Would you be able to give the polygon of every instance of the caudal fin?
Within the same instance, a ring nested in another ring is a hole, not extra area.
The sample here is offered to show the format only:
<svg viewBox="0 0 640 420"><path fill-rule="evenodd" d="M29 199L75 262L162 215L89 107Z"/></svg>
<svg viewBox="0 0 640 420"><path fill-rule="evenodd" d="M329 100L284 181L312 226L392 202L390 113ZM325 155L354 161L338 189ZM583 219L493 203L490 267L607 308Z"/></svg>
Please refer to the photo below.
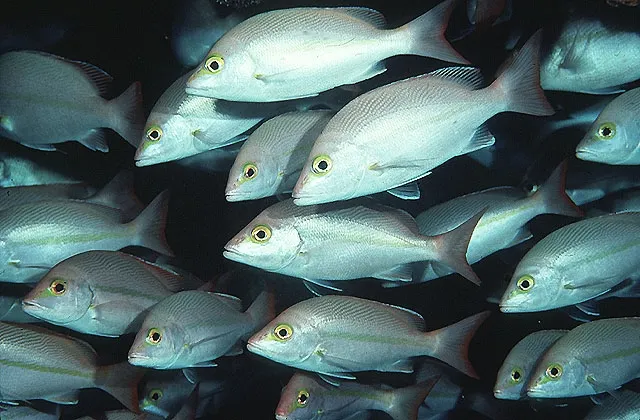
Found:
<svg viewBox="0 0 640 420"><path fill-rule="evenodd" d="M471 377L478 378L476 373L468 358L468 350L471 339L479 327L490 314L490 310L469 317L454 324L425 334L435 342L435 347L429 355L445 362Z"/></svg>
<svg viewBox="0 0 640 420"><path fill-rule="evenodd" d="M458 227L448 232L436 236L431 239L435 241L438 255L436 261L447 266L478 286L482 283L469 264L466 255L470 240L474 230L477 224L486 210L484 209L477 214Z"/></svg>
<svg viewBox="0 0 640 420"><path fill-rule="evenodd" d="M392 391L393 397L390 405L385 411L395 420L399 420L416 419L418 415L418 409L440 378L440 376L435 376L413 386L395 389Z"/></svg>
<svg viewBox="0 0 640 420"><path fill-rule="evenodd" d="M136 413L140 413L138 402L138 395L137 386L144 374L144 370L133 366L126 362L98 368L95 385L110 394L123 404L126 408Z"/></svg>
<svg viewBox="0 0 640 420"><path fill-rule="evenodd" d="M168 209L169 191L165 190L156 197L140 214L137 218L129 223L135 225L137 236L137 240L133 245L138 245L149 248L164 255L174 256L173 252L170 248L166 240L165 231Z"/></svg>
<svg viewBox="0 0 640 420"><path fill-rule="evenodd" d="M129 221L136 217L144 207L144 206L135 194L133 182L133 172L124 170L119 173L97 193L86 201L121 210L125 221Z"/></svg>
<svg viewBox="0 0 640 420"><path fill-rule="evenodd" d="M424 14L397 29L397 33L406 33L408 38L404 38L405 45L402 53L418 55L435 58L441 60L455 63L466 64L470 63L456 51L446 39L444 34L447 27L449 18L458 0L446 0Z"/></svg>
<svg viewBox="0 0 640 420"><path fill-rule="evenodd" d="M545 183L539 188L531 199L541 201L544 209L544 213L564 215L574 217L583 217L584 213L571 199L566 192L566 182L567 162L563 161L552 173Z"/></svg>
<svg viewBox="0 0 640 420"><path fill-rule="evenodd" d="M109 105L113 108L114 120L112 128L129 143L136 148L139 145L145 123L144 118L142 104L142 91L140 82L134 82L127 90L118 97L110 101Z"/></svg>
<svg viewBox="0 0 640 420"><path fill-rule="evenodd" d="M497 79L492 83L491 88L501 90L505 98L505 111L509 111L540 116L554 115L554 109L548 102L540 85L540 67L539 54L542 35L542 30L538 30L512 58L505 64Z"/></svg>
<svg viewBox="0 0 640 420"><path fill-rule="evenodd" d="M274 295L268 288L262 291L246 311L246 314L251 318L252 322L251 330L247 332L245 339L247 339L257 331L261 329L275 317L275 312Z"/></svg>

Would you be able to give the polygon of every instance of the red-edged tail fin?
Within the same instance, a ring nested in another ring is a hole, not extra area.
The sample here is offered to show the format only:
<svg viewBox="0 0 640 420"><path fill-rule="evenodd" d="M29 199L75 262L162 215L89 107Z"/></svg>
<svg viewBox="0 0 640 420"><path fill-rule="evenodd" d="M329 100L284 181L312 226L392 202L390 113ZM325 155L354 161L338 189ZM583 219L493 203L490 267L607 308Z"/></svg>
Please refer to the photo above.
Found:
<svg viewBox="0 0 640 420"><path fill-rule="evenodd" d="M130 223L135 224L137 235L137 241L134 245L140 245L151 249L159 253L169 256L174 256L173 252L166 241L165 231L168 211L169 191L165 190L156 197L140 214L137 218Z"/></svg>
<svg viewBox="0 0 640 420"><path fill-rule="evenodd" d="M391 403L386 412L395 420L418 419L418 411L420 406L441 377L438 375L417 384L407 387L392 390L393 397Z"/></svg>
<svg viewBox="0 0 640 420"><path fill-rule="evenodd" d="M540 200L544 208L544 213L564 215L574 217L583 217L584 213L571 199L566 192L566 184L567 162L563 161L552 173L546 181L532 197L535 200Z"/></svg>
<svg viewBox="0 0 640 420"><path fill-rule="evenodd" d="M98 368L95 385L110 394L123 404L126 408L136 413L140 413L137 386L144 374L144 370L133 366L126 362Z"/></svg>

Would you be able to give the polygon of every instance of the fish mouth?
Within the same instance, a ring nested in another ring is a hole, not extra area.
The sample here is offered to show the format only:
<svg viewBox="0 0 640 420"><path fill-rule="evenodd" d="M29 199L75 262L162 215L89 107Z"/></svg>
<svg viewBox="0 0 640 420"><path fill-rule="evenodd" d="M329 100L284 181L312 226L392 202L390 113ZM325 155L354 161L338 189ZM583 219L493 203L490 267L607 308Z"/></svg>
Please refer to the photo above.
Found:
<svg viewBox="0 0 640 420"><path fill-rule="evenodd" d="M596 153L584 148L578 148L580 149L576 149L576 153L575 154L577 158L585 160L587 158L596 156Z"/></svg>
<svg viewBox="0 0 640 420"><path fill-rule="evenodd" d="M266 355L266 351L260 346L255 342L249 341L247 344L247 350L253 353L262 356Z"/></svg>
<svg viewBox="0 0 640 420"><path fill-rule="evenodd" d="M541 389L537 388L534 388L527 390L527 394L529 397L536 398L542 398L546 397L546 395Z"/></svg>
<svg viewBox="0 0 640 420"><path fill-rule="evenodd" d="M31 311L36 311L40 310L41 311L49 309L32 300L23 300L22 303L22 307L24 312Z"/></svg>
<svg viewBox="0 0 640 420"><path fill-rule="evenodd" d="M501 305L503 304L499 305L500 311L504 313L513 313L520 312L518 309L518 307L514 305Z"/></svg>
<svg viewBox="0 0 640 420"><path fill-rule="evenodd" d="M275 417L276 419L277 420L287 420L287 415L281 414L276 413Z"/></svg>
<svg viewBox="0 0 640 420"><path fill-rule="evenodd" d="M325 202L320 196L296 193L295 190L292 195L293 203L298 206L303 206L321 204Z"/></svg>
<svg viewBox="0 0 640 420"><path fill-rule="evenodd" d="M228 202L232 202L243 201L256 198L258 197L254 197L249 194L238 192L232 190L225 193L225 197Z"/></svg>
<svg viewBox="0 0 640 420"><path fill-rule="evenodd" d="M232 261L240 262L244 262L245 258L245 255L239 251L233 248L225 246L223 253L223 257L224 257Z"/></svg>
<svg viewBox="0 0 640 420"><path fill-rule="evenodd" d="M133 365L136 366L147 366L149 363L151 359L150 357L139 353L130 353L128 356L128 362Z"/></svg>

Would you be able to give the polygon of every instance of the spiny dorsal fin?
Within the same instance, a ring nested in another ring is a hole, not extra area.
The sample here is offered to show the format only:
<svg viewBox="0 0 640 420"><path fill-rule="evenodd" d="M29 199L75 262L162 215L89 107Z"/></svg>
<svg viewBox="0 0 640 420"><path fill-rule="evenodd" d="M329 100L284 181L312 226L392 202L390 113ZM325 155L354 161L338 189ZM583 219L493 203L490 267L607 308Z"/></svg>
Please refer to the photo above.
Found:
<svg viewBox="0 0 640 420"><path fill-rule="evenodd" d="M375 27L379 29L385 29L387 25L385 17L379 12L373 9L368 8L364 7L340 7L339 10L344 13L352 17L371 24Z"/></svg>
<svg viewBox="0 0 640 420"><path fill-rule="evenodd" d="M447 67L445 68L438 69L428 74L430 75L428 76L441 78L441 79L453 82L471 89L481 89L484 85L484 79L479 68L473 67Z"/></svg>

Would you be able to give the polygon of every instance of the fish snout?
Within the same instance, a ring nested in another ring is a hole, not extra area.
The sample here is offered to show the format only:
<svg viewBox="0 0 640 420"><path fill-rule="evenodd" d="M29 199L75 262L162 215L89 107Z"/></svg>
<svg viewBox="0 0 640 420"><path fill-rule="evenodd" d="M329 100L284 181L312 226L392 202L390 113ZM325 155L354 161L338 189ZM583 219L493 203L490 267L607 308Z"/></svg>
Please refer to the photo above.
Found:
<svg viewBox="0 0 640 420"><path fill-rule="evenodd" d="M299 198L304 194L303 189L304 185L308 182L309 176L307 173L304 177L299 179L294 188L292 192L292 197L295 198Z"/></svg>
<svg viewBox="0 0 640 420"><path fill-rule="evenodd" d="M288 416L285 414L283 414L276 412L275 416L276 420L287 420Z"/></svg>

